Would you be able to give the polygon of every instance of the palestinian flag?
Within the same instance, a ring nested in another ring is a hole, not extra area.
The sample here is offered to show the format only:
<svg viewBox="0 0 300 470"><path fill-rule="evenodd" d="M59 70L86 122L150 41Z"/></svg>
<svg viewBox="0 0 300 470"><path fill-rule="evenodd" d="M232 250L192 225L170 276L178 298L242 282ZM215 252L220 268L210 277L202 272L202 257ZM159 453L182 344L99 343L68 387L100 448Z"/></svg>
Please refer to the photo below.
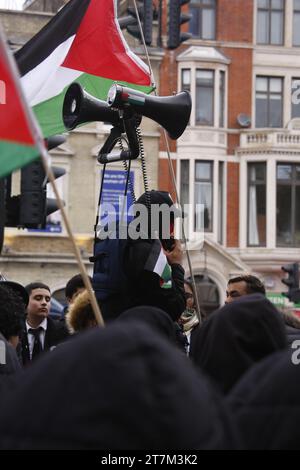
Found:
<svg viewBox="0 0 300 470"><path fill-rule="evenodd" d="M147 271L155 272L160 278L160 284L162 288L172 288L172 274L170 265L169 265L165 254L162 248L161 242L158 239L152 242L152 247L144 268Z"/></svg>
<svg viewBox="0 0 300 470"><path fill-rule="evenodd" d="M14 60L6 46L5 40L0 28L0 178L4 177L13 171L29 163L37 157L40 153L37 145L35 136L37 129L33 126L30 111L27 107L22 93L17 70Z"/></svg>
<svg viewBox="0 0 300 470"><path fill-rule="evenodd" d="M115 82L149 93L152 89L148 67L130 50L121 32L117 18L117 0L70 0L47 25L20 50L16 54L16 58L22 78L22 84L27 98L35 113L44 135L46 137L66 131L62 120L62 107L65 93L70 84L75 81L81 84L87 92L98 98L106 101L109 88Z"/></svg>

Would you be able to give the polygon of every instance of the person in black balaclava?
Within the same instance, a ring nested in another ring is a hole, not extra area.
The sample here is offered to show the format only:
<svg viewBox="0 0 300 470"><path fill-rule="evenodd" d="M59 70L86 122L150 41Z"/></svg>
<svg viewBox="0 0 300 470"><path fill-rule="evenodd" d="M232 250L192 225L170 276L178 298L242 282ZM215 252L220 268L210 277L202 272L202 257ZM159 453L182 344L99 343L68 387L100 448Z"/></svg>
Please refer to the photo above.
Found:
<svg viewBox="0 0 300 470"><path fill-rule="evenodd" d="M0 401L0 449L54 449L141 450L226 449L238 447L235 430L222 399L212 388L205 378L195 370L187 358L144 323L128 320L115 322L104 329L95 328L57 347L52 354L46 355L27 369L17 387Z"/></svg>
<svg viewBox="0 0 300 470"><path fill-rule="evenodd" d="M199 330L195 339L193 359L196 365L210 377L224 393L228 392L239 379L252 365L270 354L286 347L286 337L283 320L275 307L262 294L255 294L242 297L216 311L203 324Z"/></svg>
<svg viewBox="0 0 300 470"><path fill-rule="evenodd" d="M289 350L272 354L250 369L231 391L227 398L227 403L231 406L232 414L238 426L238 431L243 443L243 448L251 450L299 450L300 432L300 341L297 348L293 352Z"/></svg>
<svg viewBox="0 0 300 470"><path fill-rule="evenodd" d="M130 233L124 256L124 268L127 278L128 308L140 305L147 305L156 307L165 311L174 321L178 319L184 310L186 302L184 288L184 270L182 266L183 254L180 241L173 238L175 217L182 217L182 212L174 206L171 196L166 192L153 190L143 194L136 202L135 206L145 208L148 220L146 227L140 227L140 236L136 239L130 239ZM160 255L164 257L166 270L160 275L154 266ZM163 210L155 221L154 210ZM165 209L168 216L165 221L162 215Z"/></svg>

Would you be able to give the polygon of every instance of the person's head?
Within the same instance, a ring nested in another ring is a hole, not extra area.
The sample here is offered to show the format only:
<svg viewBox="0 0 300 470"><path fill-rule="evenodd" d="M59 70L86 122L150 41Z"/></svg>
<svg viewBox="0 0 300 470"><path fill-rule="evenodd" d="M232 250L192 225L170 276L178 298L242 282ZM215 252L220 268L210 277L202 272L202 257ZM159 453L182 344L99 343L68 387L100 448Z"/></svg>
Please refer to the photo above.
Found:
<svg viewBox="0 0 300 470"><path fill-rule="evenodd" d="M184 286L186 301L186 308L190 309L194 308L195 304L195 299L193 285L191 281L185 279L184 282Z"/></svg>
<svg viewBox="0 0 300 470"><path fill-rule="evenodd" d="M74 302L70 305L70 309L66 315L66 322L69 329L71 333L81 332L90 328L97 326L97 324L93 310L91 304L90 298L88 292L85 290L75 298Z"/></svg>
<svg viewBox="0 0 300 470"><path fill-rule="evenodd" d="M264 296L260 293L242 296L234 301L229 303L213 313L202 325L195 341L193 358L198 367L205 373L214 380L224 393L228 392L248 369L268 355L272 354L281 349L286 348L287 342L286 333L283 320L275 306Z"/></svg>
<svg viewBox="0 0 300 470"><path fill-rule="evenodd" d="M48 316L50 309L51 293L50 289L46 284L39 282L35 282L27 285L25 288L29 296L29 302L27 308L27 321L34 327L39 324Z"/></svg>
<svg viewBox="0 0 300 470"><path fill-rule="evenodd" d="M228 282L226 293L226 304L231 302L240 297L251 294L258 293L265 295L266 293L264 285L258 278L252 275L243 275L230 279Z"/></svg>
<svg viewBox="0 0 300 470"><path fill-rule="evenodd" d="M67 282L65 289L65 294L67 301L69 305L73 303L77 296L85 290L85 286L81 274L78 274L74 276ZM90 277L89 276L90 281L92 281Z"/></svg>
<svg viewBox="0 0 300 470"><path fill-rule="evenodd" d="M25 308L27 307L29 301L29 297L27 292L23 286L23 285L13 281L8 281L4 276L0 274L0 285L4 287L9 287L14 293L16 295L23 301Z"/></svg>
<svg viewBox="0 0 300 470"><path fill-rule="evenodd" d="M22 330L22 327L25 316L25 306L22 298L10 287L5 285L5 283L0 283L0 331L6 340L12 344L12 346L17 347L19 340L19 336Z"/></svg>
<svg viewBox="0 0 300 470"><path fill-rule="evenodd" d="M155 233L159 238L161 240L170 239L174 232L174 221L176 217L182 216L182 212L176 206L169 193L165 191L152 190L142 194L137 200L134 207L144 206L145 210L137 211L141 220L141 232L147 232L151 238L155 238ZM143 216L145 213L145 221Z"/></svg>

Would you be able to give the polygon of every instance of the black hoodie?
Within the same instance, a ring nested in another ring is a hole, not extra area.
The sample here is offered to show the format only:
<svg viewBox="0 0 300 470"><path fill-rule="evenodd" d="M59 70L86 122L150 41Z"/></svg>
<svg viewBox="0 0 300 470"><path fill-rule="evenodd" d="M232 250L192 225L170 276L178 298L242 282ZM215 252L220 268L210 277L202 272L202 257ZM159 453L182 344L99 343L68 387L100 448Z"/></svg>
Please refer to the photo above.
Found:
<svg viewBox="0 0 300 470"><path fill-rule="evenodd" d="M216 311L209 318L199 329L195 340L193 360L207 375L211 377L223 392L227 393L243 374L255 363L272 353L284 348L286 344L286 337L283 320L275 307L261 294L255 294L242 297Z"/></svg>
<svg viewBox="0 0 300 470"><path fill-rule="evenodd" d="M221 399L202 376L197 374L189 360L142 322L116 322L101 330L97 328L78 336L72 341L62 344L53 352L28 368L14 392L4 398L0 404L0 449L100 449L144 450L213 449L236 448L233 426Z"/></svg>
<svg viewBox="0 0 300 470"><path fill-rule="evenodd" d="M231 391L227 398L232 410L232 415L236 420L240 436L243 440L243 444L246 449L275 450L299 450L300 444L300 341L297 348L293 352L289 350L271 355L249 370Z"/></svg>

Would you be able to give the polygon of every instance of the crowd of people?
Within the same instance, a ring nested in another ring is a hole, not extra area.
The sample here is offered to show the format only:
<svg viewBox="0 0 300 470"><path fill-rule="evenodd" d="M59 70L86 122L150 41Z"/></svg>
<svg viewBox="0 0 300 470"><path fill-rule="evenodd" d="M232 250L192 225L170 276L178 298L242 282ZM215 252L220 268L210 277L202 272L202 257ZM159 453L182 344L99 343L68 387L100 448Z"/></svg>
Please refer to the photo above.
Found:
<svg viewBox="0 0 300 470"><path fill-rule="evenodd" d="M53 320L50 315L51 289L43 282L32 282L24 287L19 283L0 279L0 449L117 449L121 450L282 449L299 449L300 369L296 348L300 349L300 320L294 315L279 312L267 298L263 283L255 276L246 274L228 280L225 305L202 321L196 307L194 286L190 279L185 279L182 264L183 255L180 241L172 239L174 222L170 222L172 245L165 245L163 238L131 240L124 254L128 296L123 297L124 285L118 299L99 302L105 321L105 328L99 328L80 273L73 276L66 285L65 294L68 304L65 314L60 320ZM169 265L168 279L149 267L156 251L162 251ZM161 201L171 204L164 193ZM156 201L160 193L152 195Z"/></svg>

